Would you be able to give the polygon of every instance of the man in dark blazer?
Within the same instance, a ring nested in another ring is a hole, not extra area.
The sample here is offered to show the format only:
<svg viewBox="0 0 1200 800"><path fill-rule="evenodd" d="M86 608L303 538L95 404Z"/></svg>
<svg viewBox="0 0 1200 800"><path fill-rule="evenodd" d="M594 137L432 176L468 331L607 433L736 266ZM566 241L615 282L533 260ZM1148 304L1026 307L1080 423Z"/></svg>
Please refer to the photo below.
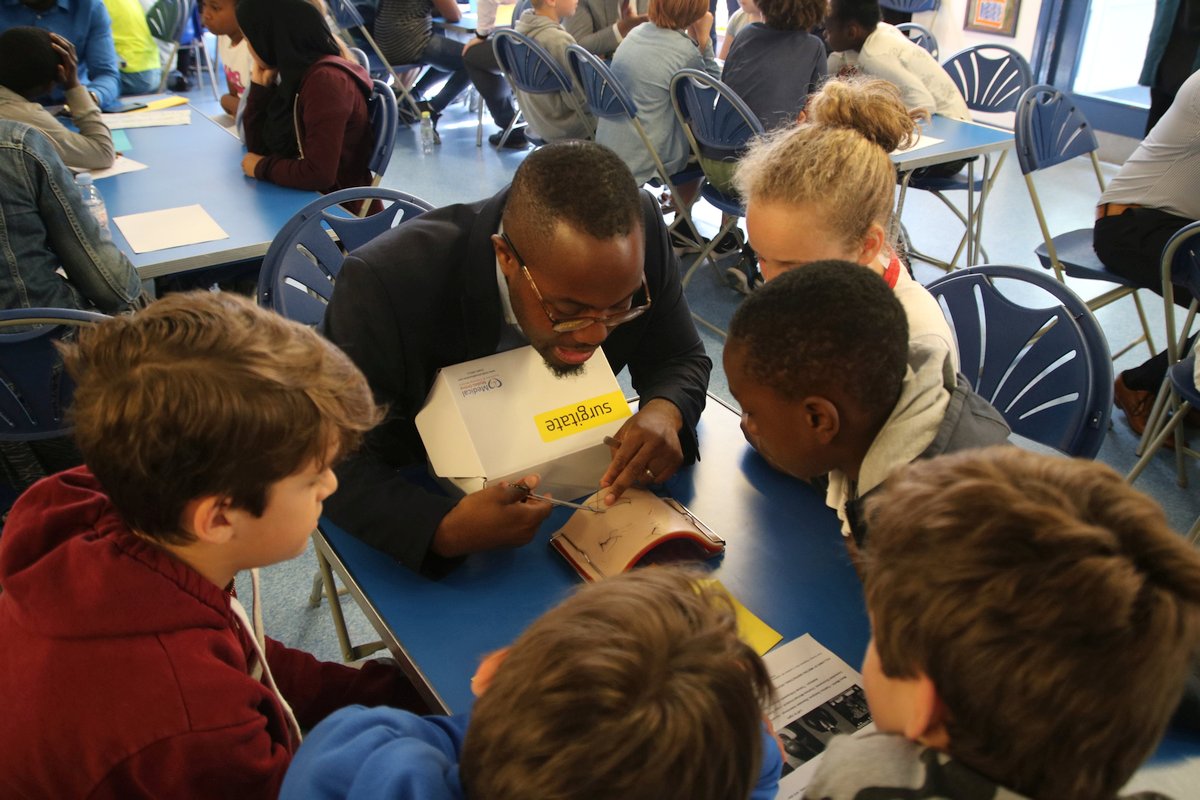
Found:
<svg viewBox="0 0 1200 800"><path fill-rule="evenodd" d="M326 315L324 332L360 366L389 416L338 470L340 489L325 503L328 516L346 530L416 570L440 572L458 555L528 543L551 508L512 487L492 486L456 500L426 491L408 481L401 469L422 463L426 455L414 423L438 369L527 344L534 346L550 368L564 374L577 370L600 349L615 373L628 366L641 406L615 436L621 443L600 485L609 487L608 503L634 483L662 482L697 454L695 428L704 405L711 364L697 333L680 283L679 266L656 202L638 189L630 172L613 152L591 142L564 142L536 150L521 164L510 187L489 200L437 209L385 233L346 258Z"/></svg>

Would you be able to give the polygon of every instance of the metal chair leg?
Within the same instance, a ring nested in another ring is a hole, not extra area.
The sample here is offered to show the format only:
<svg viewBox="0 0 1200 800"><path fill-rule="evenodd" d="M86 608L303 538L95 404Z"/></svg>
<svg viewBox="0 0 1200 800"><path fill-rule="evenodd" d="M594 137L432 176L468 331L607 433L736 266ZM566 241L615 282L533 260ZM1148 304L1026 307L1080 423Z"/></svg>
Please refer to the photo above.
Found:
<svg viewBox="0 0 1200 800"><path fill-rule="evenodd" d="M327 600L337 639L345 662L356 661L384 648L384 643L379 641L357 646L351 644L350 638L331 565L317 546L314 551L318 566L322 592ZM310 605L313 600L310 595Z"/></svg>

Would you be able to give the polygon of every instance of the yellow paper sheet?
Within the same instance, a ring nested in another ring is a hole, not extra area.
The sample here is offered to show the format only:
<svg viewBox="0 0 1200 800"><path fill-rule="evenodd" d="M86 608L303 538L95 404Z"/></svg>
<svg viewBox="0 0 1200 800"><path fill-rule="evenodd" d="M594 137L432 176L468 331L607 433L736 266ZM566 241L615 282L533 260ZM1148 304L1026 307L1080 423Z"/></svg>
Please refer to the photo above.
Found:
<svg viewBox="0 0 1200 800"><path fill-rule="evenodd" d="M496 6L495 27L507 27L513 25L513 16L515 9L515 2L510 4L504 4Z"/></svg>
<svg viewBox="0 0 1200 800"><path fill-rule="evenodd" d="M184 97L176 95L155 100L149 101L144 109L139 109L128 113L139 113L164 109L187 104L188 100Z"/></svg>
<svg viewBox="0 0 1200 800"><path fill-rule="evenodd" d="M760 655L764 655L783 639L782 635L773 629L747 608L722 585L719 580L713 579L711 583L727 594L730 598L734 606L740 637Z"/></svg>
<svg viewBox="0 0 1200 800"><path fill-rule="evenodd" d="M228 234L216 222L199 204L189 206L115 217L112 219L136 254L228 238Z"/></svg>

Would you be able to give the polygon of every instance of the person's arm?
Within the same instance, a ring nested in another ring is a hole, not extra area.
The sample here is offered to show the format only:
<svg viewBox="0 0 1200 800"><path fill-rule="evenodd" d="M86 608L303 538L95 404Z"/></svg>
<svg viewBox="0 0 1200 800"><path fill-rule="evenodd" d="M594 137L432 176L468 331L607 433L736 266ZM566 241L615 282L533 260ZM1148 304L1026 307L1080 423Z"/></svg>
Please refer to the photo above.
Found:
<svg viewBox="0 0 1200 800"><path fill-rule="evenodd" d="M712 365L697 331L681 284L679 260L670 245L666 226L654 199L643 192L643 217L646 233L646 259L660 264L661 278L652 288L652 305L643 328L638 333L639 343L627 362L632 383L641 403L639 412L627 421L615 438L622 443L601 483L618 495L635 482L645 483L644 469L650 468L656 483L666 480L682 465L698 458L696 428L707 399L706 393ZM676 441L654 441L663 421L672 417L677 420ZM679 449L678 461L670 466L670 449Z"/></svg>
<svg viewBox="0 0 1200 800"><path fill-rule="evenodd" d="M592 1L581 0L575 13L565 22L564 26L578 44L593 53L603 56L609 56L614 52L622 39L633 27L646 21L646 16L625 12L630 9L627 0L592 0L599 3L621 1L622 14L614 24L607 24L593 15Z"/></svg>
<svg viewBox="0 0 1200 800"><path fill-rule="evenodd" d="M320 661L308 653L287 647L268 637L265 641L265 653L280 694L288 701L302 729L308 729L339 709L352 705L385 706L396 708L416 709L424 707L415 688L395 662L368 660L358 669L341 664Z"/></svg>
<svg viewBox="0 0 1200 800"><path fill-rule="evenodd" d="M97 222L84 206L71 174L57 154L49 140L37 131L31 130L27 135L28 152L27 173L35 181L39 213L47 231L47 238L71 284L88 300L101 311L112 314L130 309L141 295L141 282L134 267L113 243L103 237Z"/></svg>
<svg viewBox="0 0 1200 800"><path fill-rule="evenodd" d="M908 110L922 109L933 115L937 109L937 103L932 93L918 74L911 71L905 59L895 56L865 59L860 54L859 67L865 73L891 82L899 88L903 102Z"/></svg>
<svg viewBox="0 0 1200 800"><path fill-rule="evenodd" d="M101 0L92 0L92 9L86 43L84 49L84 61L87 67L87 89L96 95L100 108L108 107L117 101L120 95L119 61L116 53L112 32L111 20Z"/></svg>
<svg viewBox="0 0 1200 800"><path fill-rule="evenodd" d="M264 115L270 99L276 87L259 83L252 81L246 92L246 102L242 120L244 131L244 143L248 152L265 156L266 146L263 131Z"/></svg>
<svg viewBox="0 0 1200 800"><path fill-rule="evenodd" d="M721 79L721 67L715 58L710 34L713 24L713 16L709 11L689 28L689 34L698 48L699 62L694 66L706 72L714 78Z"/></svg>
<svg viewBox="0 0 1200 800"><path fill-rule="evenodd" d="M432 0L433 9L448 23L455 23L460 21L462 16L460 7L455 0Z"/></svg>
<svg viewBox="0 0 1200 800"><path fill-rule="evenodd" d="M301 108L302 139L300 143L300 158L291 158L275 155L265 155L253 168L253 177L280 185L316 191L325 191L335 184L343 149L347 122L357 105L366 103L359 89L345 73L334 67L317 69L305 79L302 96L298 98Z"/></svg>
<svg viewBox="0 0 1200 800"><path fill-rule="evenodd" d="M104 169L112 166L116 155L111 132L102 119L100 111L85 88L78 84L66 91L66 101L70 109L74 124L79 129L78 133L65 129L51 117L46 124L53 122L57 127L49 130L67 165L74 168L92 170Z"/></svg>
<svg viewBox="0 0 1200 800"><path fill-rule="evenodd" d="M467 715L423 717L394 709L353 707L339 711L309 733L302 748L295 755L280 793L281 800L315 800L334 797L391 798L446 797L446 777L457 770L469 720Z"/></svg>

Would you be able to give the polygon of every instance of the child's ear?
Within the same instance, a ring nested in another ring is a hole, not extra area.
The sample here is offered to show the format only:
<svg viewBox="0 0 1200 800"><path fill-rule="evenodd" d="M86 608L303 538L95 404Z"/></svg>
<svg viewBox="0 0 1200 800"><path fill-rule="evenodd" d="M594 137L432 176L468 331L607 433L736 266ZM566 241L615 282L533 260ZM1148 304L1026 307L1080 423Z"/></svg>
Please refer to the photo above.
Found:
<svg viewBox="0 0 1200 800"><path fill-rule="evenodd" d="M883 227L877 223L872 223L862 243L858 263L868 265L873 264L880 253L886 247L887 236Z"/></svg>
<svg viewBox="0 0 1200 800"><path fill-rule="evenodd" d="M477 697L481 697L488 688L500 666L508 654L509 648L505 647L488 654L483 658L475 674L471 679L471 687L473 694Z"/></svg>
<svg viewBox="0 0 1200 800"><path fill-rule="evenodd" d="M233 528L230 512L232 508L230 499L213 495L204 497L190 501L185 505L180 527L201 542L212 544L224 544L233 537Z"/></svg>
<svg viewBox="0 0 1200 800"><path fill-rule="evenodd" d="M949 739L946 728L947 710L939 695L931 678L923 672L913 679L914 683L909 717L905 727L904 734L907 739L938 749L946 749Z"/></svg>
<svg viewBox="0 0 1200 800"><path fill-rule="evenodd" d="M803 415L802 421L823 444L827 444L835 438L840 430L840 413L836 405L828 399L820 396L808 396L801 401L801 407Z"/></svg>

